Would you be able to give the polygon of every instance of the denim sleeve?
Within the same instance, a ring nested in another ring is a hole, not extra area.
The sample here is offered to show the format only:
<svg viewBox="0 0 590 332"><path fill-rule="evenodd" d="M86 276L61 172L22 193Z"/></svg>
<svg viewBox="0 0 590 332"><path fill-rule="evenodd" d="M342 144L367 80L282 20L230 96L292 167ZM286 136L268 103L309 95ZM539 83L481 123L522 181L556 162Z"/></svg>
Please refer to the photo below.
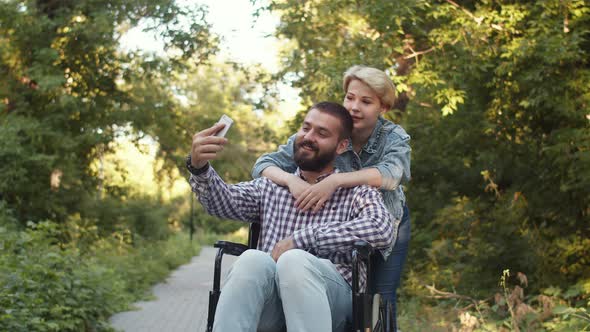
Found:
<svg viewBox="0 0 590 332"><path fill-rule="evenodd" d="M408 182L411 176L410 169L410 159L411 149L409 143L411 137L402 130L401 131L395 130L392 131L387 134L385 142L382 143L383 148L382 155L379 162L371 166L378 169L382 177L382 182L381 189L386 190L394 190L403 182Z"/></svg>
<svg viewBox="0 0 590 332"><path fill-rule="evenodd" d="M260 178L263 170L270 166L274 166L278 167L284 171L290 173L294 173L297 167L293 159L293 147L295 139L295 135L292 135L288 140L286 144L279 147L277 151L265 154L258 158L253 168L252 173L252 178Z"/></svg>

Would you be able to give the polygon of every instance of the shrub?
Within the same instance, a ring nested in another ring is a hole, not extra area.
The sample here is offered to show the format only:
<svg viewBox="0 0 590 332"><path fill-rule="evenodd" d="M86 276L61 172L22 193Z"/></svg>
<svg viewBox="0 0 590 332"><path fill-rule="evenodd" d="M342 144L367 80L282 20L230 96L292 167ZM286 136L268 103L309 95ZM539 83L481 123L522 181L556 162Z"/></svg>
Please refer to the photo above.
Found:
<svg viewBox="0 0 590 332"><path fill-rule="evenodd" d="M488 294L487 298L479 298L438 289L433 285L426 286L411 296L403 294L399 301L399 322L402 330L406 331L459 331L463 332L482 331L590 331L590 280L582 281L564 291L557 287L544 288L538 293L530 292L528 277L522 273L511 274L509 270L504 270L494 294ZM416 277L411 275L410 281Z"/></svg>
<svg viewBox="0 0 590 332"><path fill-rule="evenodd" d="M137 236L135 245L131 247L124 234L114 233L110 238L98 237L90 246L86 240L72 241L72 236L65 236L71 242L62 242L64 235L63 225L47 221L36 225L31 223L26 231L14 232L0 226L0 331L112 331L107 321L112 313L126 309L130 303L144 296L151 285L164 278L170 270L181 264L197 253L196 245L190 244L186 235L177 234L164 241L148 242ZM76 232L87 240L96 230L90 227ZM83 247L76 244L85 243Z"/></svg>

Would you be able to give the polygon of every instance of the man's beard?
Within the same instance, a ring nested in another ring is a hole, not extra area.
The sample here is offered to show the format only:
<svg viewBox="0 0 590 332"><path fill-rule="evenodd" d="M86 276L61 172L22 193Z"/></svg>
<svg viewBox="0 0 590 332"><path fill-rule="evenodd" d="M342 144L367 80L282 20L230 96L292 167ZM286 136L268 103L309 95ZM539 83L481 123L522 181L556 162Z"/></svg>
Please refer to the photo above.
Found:
<svg viewBox="0 0 590 332"><path fill-rule="evenodd" d="M306 171L311 171L315 172L323 170L327 165L333 161L336 155L336 147L332 150L323 152L319 152L319 149L315 143L314 145L311 141L305 140L299 142L295 141L294 148L294 160L296 164L301 170ZM302 155L306 152L312 154L312 157L305 157ZM314 151L306 150L302 150L303 146L309 147Z"/></svg>

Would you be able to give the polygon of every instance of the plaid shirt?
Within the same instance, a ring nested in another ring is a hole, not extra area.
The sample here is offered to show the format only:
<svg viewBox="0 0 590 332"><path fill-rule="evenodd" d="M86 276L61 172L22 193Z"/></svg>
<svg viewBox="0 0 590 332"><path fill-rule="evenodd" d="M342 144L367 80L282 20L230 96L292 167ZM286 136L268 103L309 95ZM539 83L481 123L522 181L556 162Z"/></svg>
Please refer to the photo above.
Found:
<svg viewBox="0 0 590 332"><path fill-rule="evenodd" d="M393 219L385 206L379 191L369 186L361 186L350 188L338 188L319 213L304 212L295 208L295 200L288 188L282 187L263 177L250 181L227 186L211 166L207 171L197 176L191 175L189 182L204 208L211 214L220 217L249 222L261 222L261 230L257 249L270 253L277 242L292 235L296 247L308 251L321 258L329 259L348 283L352 285L352 274L351 253L354 242L363 240L371 244L374 248L383 249L390 247L396 237L398 224L394 224ZM365 289L366 279L366 268L362 265L359 273L361 280L361 289ZM318 181L328 176L328 174L321 176ZM296 174L302 177L298 169Z"/></svg>

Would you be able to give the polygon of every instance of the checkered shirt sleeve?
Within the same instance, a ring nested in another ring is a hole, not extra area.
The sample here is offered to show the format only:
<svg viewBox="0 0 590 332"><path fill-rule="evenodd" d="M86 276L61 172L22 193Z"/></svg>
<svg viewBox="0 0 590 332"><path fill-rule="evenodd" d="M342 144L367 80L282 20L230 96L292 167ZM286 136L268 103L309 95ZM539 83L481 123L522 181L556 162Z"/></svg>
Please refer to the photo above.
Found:
<svg viewBox="0 0 590 332"><path fill-rule="evenodd" d="M257 179L252 181L229 185L224 182L213 168L209 167L208 171L200 175L196 176L191 174L189 181L192 191L197 195L200 202L209 214L219 217L224 218L248 222L258 222L260 218L261 180Z"/></svg>
<svg viewBox="0 0 590 332"><path fill-rule="evenodd" d="M298 248L313 249L321 258L337 252L349 253L355 242L361 240L368 242L376 249L384 249L391 246L395 233L391 215L386 208L378 190L367 186L360 186L355 189L351 215L344 215L338 214L329 220L316 224L311 224L294 232L294 240ZM337 202L342 201L337 197L332 198ZM346 192L341 190L335 194Z"/></svg>

